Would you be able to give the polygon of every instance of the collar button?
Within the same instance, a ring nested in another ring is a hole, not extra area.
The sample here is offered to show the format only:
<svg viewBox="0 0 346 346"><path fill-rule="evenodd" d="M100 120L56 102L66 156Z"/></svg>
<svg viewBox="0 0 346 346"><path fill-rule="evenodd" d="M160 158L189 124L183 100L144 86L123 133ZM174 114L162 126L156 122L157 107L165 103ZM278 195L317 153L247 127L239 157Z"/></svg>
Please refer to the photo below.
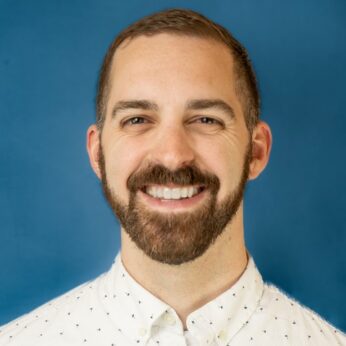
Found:
<svg viewBox="0 0 346 346"><path fill-rule="evenodd" d="M170 325L174 325L176 324L176 320L174 316L170 313L166 313L163 318L166 323Z"/></svg>
<svg viewBox="0 0 346 346"><path fill-rule="evenodd" d="M147 329L143 327L139 329L138 332L139 336L143 337L144 336L147 334Z"/></svg>
<svg viewBox="0 0 346 346"><path fill-rule="evenodd" d="M225 330L221 330L218 335L217 337L220 341L224 342L227 341L227 334Z"/></svg>

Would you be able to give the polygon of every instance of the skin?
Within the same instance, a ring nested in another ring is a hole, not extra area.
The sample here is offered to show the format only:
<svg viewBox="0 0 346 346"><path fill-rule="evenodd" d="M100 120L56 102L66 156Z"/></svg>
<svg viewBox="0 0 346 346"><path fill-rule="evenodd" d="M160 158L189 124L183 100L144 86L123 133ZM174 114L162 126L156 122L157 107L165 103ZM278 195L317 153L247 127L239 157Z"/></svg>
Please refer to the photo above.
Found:
<svg viewBox="0 0 346 346"><path fill-rule="evenodd" d="M101 139L105 158L107 179L112 189L123 203L127 204L129 195L126 183L129 175L150 163L161 164L172 170L194 162L203 170L215 174L220 180L220 188L217 198L218 203L239 184L246 148L250 140L253 146L249 179L255 179L262 171L268 162L272 140L269 126L262 121L258 123L251 136L245 124L242 107L234 87L233 59L227 47L210 39L186 37L167 34L159 34L151 37L141 36L121 45L115 53L110 77L111 87L105 122L101 135L95 125L90 126L87 135L87 147L92 167L100 179L100 170L98 164L99 147ZM153 260L143 253L131 240L125 231L121 228L121 256L124 265L133 278L154 295L174 308L186 329L186 319L189 314L213 299L233 285L245 270L247 263L247 253L244 241L243 208L242 203L235 216L215 242L204 254L193 261L176 266L161 263ZM188 205L169 203L159 206L140 196L140 201L148 208L165 213L187 212L199 206L203 199ZM197 99L219 99L227 103L233 110L233 116L218 107L190 110L186 109L188 102ZM141 108L120 110L112 117L112 111L117 102L125 100L147 100L158 105L156 110L146 110Z"/></svg>

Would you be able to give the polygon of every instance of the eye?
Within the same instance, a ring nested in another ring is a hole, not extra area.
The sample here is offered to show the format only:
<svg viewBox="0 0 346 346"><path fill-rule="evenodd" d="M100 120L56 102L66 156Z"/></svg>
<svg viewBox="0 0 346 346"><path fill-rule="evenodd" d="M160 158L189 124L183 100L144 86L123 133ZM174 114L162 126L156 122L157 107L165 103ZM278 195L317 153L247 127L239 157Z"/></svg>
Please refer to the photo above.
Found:
<svg viewBox="0 0 346 346"><path fill-rule="evenodd" d="M205 124L219 124L219 122L215 119L208 117L203 117L196 120L199 122Z"/></svg>
<svg viewBox="0 0 346 346"><path fill-rule="evenodd" d="M194 118L190 120L190 124L193 124L201 126L203 125L203 126L207 125L214 128L218 127L219 128L223 128L225 125L223 121L223 120L220 119L215 117L205 116L197 116L199 117L194 117Z"/></svg>
<svg viewBox="0 0 346 346"><path fill-rule="evenodd" d="M225 124L223 120L219 117L213 116L208 116L198 115L193 117L188 121L188 123L189 127L194 130L201 134L214 134L219 132L220 131L225 129Z"/></svg>
<svg viewBox="0 0 346 346"><path fill-rule="evenodd" d="M145 118L138 116L134 117L132 117L128 119L126 119L122 122L122 126L131 125L143 124L147 122L147 120Z"/></svg>

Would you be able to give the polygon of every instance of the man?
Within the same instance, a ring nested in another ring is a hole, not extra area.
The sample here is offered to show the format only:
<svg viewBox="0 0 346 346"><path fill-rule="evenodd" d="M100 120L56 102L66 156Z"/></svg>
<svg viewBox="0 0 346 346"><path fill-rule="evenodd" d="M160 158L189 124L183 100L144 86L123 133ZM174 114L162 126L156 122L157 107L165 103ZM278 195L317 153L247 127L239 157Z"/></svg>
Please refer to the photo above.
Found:
<svg viewBox="0 0 346 346"><path fill-rule="evenodd" d="M247 180L256 179L268 162L272 140L269 126L259 119L259 99L255 77L245 50L225 29L195 12L183 10L168 10L144 18L121 33L109 48L101 71L97 104L97 122L87 130L87 147L92 167L102 183L105 196L121 223L121 251L109 272L1 328L0 345L7 345L248 345L346 345L346 337L315 314L289 298L274 287L264 284L244 244L243 195Z"/></svg>

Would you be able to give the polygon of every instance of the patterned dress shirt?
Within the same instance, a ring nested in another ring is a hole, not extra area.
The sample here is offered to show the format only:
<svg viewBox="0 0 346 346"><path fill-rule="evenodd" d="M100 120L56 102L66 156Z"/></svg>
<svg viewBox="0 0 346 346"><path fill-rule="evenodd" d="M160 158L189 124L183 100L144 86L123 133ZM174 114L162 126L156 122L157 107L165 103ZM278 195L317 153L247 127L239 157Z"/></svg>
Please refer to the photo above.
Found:
<svg viewBox="0 0 346 346"><path fill-rule="evenodd" d="M346 345L346 336L334 328L316 314L288 297L274 286L264 284L252 258L250 258L246 269L238 281L229 289L205 305L190 314L187 319L187 330L185 331L177 313L169 306L154 296L135 281L125 269L119 253L110 270L94 280L84 284L0 328L0 346L21 346L129 346L133 345L142 346L207 346L248 345L265 346L269 345L320 346Z"/></svg>

